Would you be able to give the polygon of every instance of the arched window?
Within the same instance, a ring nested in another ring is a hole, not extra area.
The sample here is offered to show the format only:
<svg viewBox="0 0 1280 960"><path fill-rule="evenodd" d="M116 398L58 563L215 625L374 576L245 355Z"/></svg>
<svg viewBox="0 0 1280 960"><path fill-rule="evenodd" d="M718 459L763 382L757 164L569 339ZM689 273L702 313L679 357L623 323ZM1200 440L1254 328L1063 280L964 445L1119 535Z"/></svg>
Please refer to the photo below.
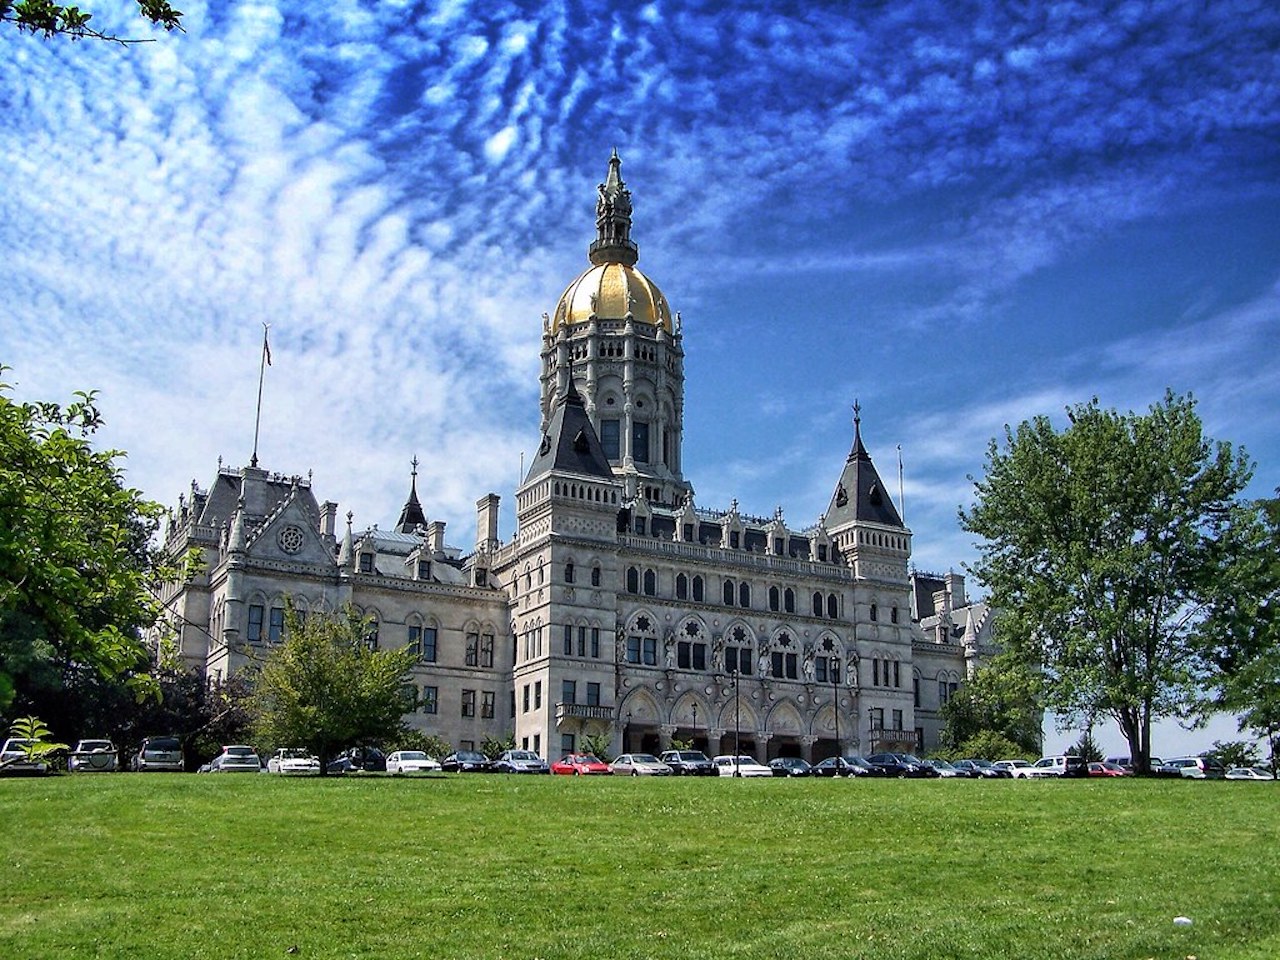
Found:
<svg viewBox="0 0 1280 960"><path fill-rule="evenodd" d="M735 591L733 581L727 579L723 584L723 603L728 606L732 606L734 602Z"/></svg>
<svg viewBox="0 0 1280 960"><path fill-rule="evenodd" d="M775 612L779 611L780 607L780 590L775 586L770 586L768 595L769 599L769 610Z"/></svg>
<svg viewBox="0 0 1280 960"><path fill-rule="evenodd" d="M688 578L685 574L681 573L677 575L675 584L676 590L676 598L683 600L688 599Z"/></svg>
<svg viewBox="0 0 1280 960"><path fill-rule="evenodd" d="M750 585L745 582L739 584L738 591L738 602L740 607L749 608L751 604L751 598Z"/></svg>
<svg viewBox="0 0 1280 960"><path fill-rule="evenodd" d="M828 596L827 601L827 616L831 619L838 619L838 597L833 593Z"/></svg>
<svg viewBox="0 0 1280 960"><path fill-rule="evenodd" d="M793 589L789 587L785 589L784 596L784 608L786 613L795 613L795 594Z"/></svg>
<svg viewBox="0 0 1280 960"><path fill-rule="evenodd" d="M644 576L644 591L645 595L652 596L656 596L656 573L651 569L645 571Z"/></svg>
<svg viewBox="0 0 1280 960"><path fill-rule="evenodd" d="M599 587L601 583L601 571L600 566L596 565L592 567L591 576L591 583L593 587Z"/></svg>
<svg viewBox="0 0 1280 960"><path fill-rule="evenodd" d="M814 592L812 599L812 609L814 617L822 617L823 613L823 597L820 592Z"/></svg>
<svg viewBox="0 0 1280 960"><path fill-rule="evenodd" d="M702 575L694 575L692 586L693 600L696 602L703 602L704 598L704 581Z"/></svg>
<svg viewBox="0 0 1280 960"><path fill-rule="evenodd" d="M572 584L575 582L575 570L573 561L566 561L564 572L565 583Z"/></svg>
<svg viewBox="0 0 1280 960"><path fill-rule="evenodd" d="M639 572L637 568L633 567L628 567L626 577L626 589L628 593L636 594L639 593Z"/></svg>

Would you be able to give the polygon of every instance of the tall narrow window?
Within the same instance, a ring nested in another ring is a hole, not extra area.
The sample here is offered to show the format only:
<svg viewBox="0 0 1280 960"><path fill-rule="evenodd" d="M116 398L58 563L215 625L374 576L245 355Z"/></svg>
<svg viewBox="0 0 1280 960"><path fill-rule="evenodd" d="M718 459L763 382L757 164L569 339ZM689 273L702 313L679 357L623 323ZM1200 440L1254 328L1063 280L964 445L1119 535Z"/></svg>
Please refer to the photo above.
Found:
<svg viewBox="0 0 1280 960"><path fill-rule="evenodd" d="M723 584L723 603L727 606L733 606L735 595L735 589L733 581L727 579Z"/></svg>
<svg viewBox="0 0 1280 960"><path fill-rule="evenodd" d="M621 460L620 445L620 421L616 419L606 419L601 421L600 441L606 458L613 460Z"/></svg>
<svg viewBox="0 0 1280 960"><path fill-rule="evenodd" d="M421 708L424 713L433 715L438 713L438 687L433 685L422 687Z"/></svg>
<svg viewBox="0 0 1280 960"><path fill-rule="evenodd" d="M827 600L827 617L835 620L838 616L838 597L834 594L829 594ZM896 623L896 607L894 611Z"/></svg>
<svg viewBox="0 0 1280 960"><path fill-rule="evenodd" d="M692 593L694 602L702 602L704 599L704 581L701 575L694 575L692 583Z"/></svg>
<svg viewBox="0 0 1280 960"><path fill-rule="evenodd" d="M646 570L644 574L644 591L645 595L652 596L656 596L656 573L652 570Z"/></svg>
<svg viewBox="0 0 1280 960"><path fill-rule="evenodd" d="M269 633L268 638L271 643L277 643L282 639L284 630L285 620L285 612L282 608L274 607L270 610ZM376 639L376 621L372 628Z"/></svg>
<svg viewBox="0 0 1280 960"><path fill-rule="evenodd" d="M476 706L476 691L471 689L463 689L461 700L461 716L464 718L474 718Z"/></svg>
<svg viewBox="0 0 1280 960"><path fill-rule="evenodd" d="M573 652L573 626L566 623L563 627L563 654L566 656L572 656Z"/></svg>
<svg viewBox="0 0 1280 960"><path fill-rule="evenodd" d="M749 583L744 582L739 584L738 591L738 602L740 607L749 608L751 605L751 592Z"/></svg>
<svg viewBox="0 0 1280 960"><path fill-rule="evenodd" d="M768 596L769 610L773 612L778 612L780 608L780 590L775 586L770 586Z"/></svg>
<svg viewBox="0 0 1280 960"><path fill-rule="evenodd" d="M566 584L573 584L575 581L575 569L572 560L565 563L564 574L564 579Z"/></svg>
<svg viewBox="0 0 1280 960"><path fill-rule="evenodd" d="M437 629L434 627L423 627L421 635L422 650L421 659L426 662L435 662L437 659Z"/></svg>
<svg viewBox="0 0 1280 960"><path fill-rule="evenodd" d="M493 719L495 716L496 694L494 691L482 691L481 714L481 719Z"/></svg>
<svg viewBox="0 0 1280 960"><path fill-rule="evenodd" d="M637 463L650 463L650 438L649 423L635 422L633 426L632 439L632 458Z"/></svg>
<svg viewBox="0 0 1280 960"><path fill-rule="evenodd" d="M493 634L485 634L481 636L480 655L480 666L490 668L494 667L494 645L495 639Z"/></svg>
<svg viewBox="0 0 1280 960"><path fill-rule="evenodd" d="M479 634L469 632L466 636L465 661L465 666L478 666L478 659Z"/></svg>
<svg viewBox="0 0 1280 960"><path fill-rule="evenodd" d="M562 680L562 702L566 704L576 704L576 681L572 680Z"/></svg>
<svg viewBox="0 0 1280 960"><path fill-rule="evenodd" d="M421 638L422 628L417 625L409 625L407 628L407 639L406 646L417 656L421 657Z"/></svg>
<svg viewBox="0 0 1280 960"><path fill-rule="evenodd" d="M628 567L626 575L626 588L628 593L635 594L639 594L639 572L637 568L633 567Z"/></svg>
<svg viewBox="0 0 1280 960"><path fill-rule="evenodd" d="M675 584L676 592L676 598L682 600L688 599L688 578L683 572L677 575Z"/></svg>
<svg viewBox="0 0 1280 960"><path fill-rule="evenodd" d="M265 611L265 606L258 604L251 604L248 608L248 625L246 637L249 642L261 642L263 635L263 630Z"/></svg>

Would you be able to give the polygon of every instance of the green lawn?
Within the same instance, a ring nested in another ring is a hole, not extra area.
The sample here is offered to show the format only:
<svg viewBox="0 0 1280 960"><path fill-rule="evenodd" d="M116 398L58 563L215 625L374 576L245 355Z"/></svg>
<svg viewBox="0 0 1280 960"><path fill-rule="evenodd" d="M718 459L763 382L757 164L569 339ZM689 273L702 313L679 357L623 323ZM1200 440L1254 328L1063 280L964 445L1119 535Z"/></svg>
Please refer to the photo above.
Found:
<svg viewBox="0 0 1280 960"><path fill-rule="evenodd" d="M1032 782L727 780L456 776L422 779L110 774L0 780L0 958L245 958L554 958L946 958L1276 958L1280 953L1280 784L1149 781ZM1193 918L1193 927L1174 927L1179 914Z"/></svg>

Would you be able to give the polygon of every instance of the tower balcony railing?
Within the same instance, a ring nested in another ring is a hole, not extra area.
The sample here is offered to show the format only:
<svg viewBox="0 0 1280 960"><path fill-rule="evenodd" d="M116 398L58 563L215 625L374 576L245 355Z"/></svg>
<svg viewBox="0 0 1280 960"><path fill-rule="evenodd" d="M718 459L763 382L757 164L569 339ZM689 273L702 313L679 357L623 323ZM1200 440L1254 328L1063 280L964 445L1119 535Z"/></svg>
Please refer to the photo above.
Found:
<svg viewBox="0 0 1280 960"><path fill-rule="evenodd" d="M619 534L619 541L629 549L640 552L712 563L724 563L727 554L732 556L734 564L753 568L759 570L841 582L847 582L852 574L845 565L796 559L768 553L718 547L685 541L674 541L630 534Z"/></svg>
<svg viewBox="0 0 1280 960"><path fill-rule="evenodd" d="M555 717L557 722L567 719L600 720L611 722L614 720L614 708L609 706L560 702L555 704Z"/></svg>

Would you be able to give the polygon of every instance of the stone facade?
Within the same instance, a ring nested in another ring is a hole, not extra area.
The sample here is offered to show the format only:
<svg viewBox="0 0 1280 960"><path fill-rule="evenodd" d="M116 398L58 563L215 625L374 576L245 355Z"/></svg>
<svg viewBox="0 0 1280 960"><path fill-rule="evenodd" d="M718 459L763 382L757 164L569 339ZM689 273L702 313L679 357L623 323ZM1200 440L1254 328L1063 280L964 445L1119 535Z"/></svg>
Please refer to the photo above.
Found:
<svg viewBox="0 0 1280 960"><path fill-rule="evenodd" d="M414 645L421 655L412 676L412 725L466 748L505 735L551 759L581 747L584 735L606 734L617 749L658 751L681 739L712 753L739 751L763 758L929 748L938 738L938 708L989 652L991 617L983 604L967 604L962 577L911 572L911 538L864 445L856 405L852 447L838 474L827 512L813 525L793 530L780 508L770 518L699 506L682 470L683 360L681 321L657 286L636 268L638 249L630 237L632 205L615 153L597 200L597 239L589 246L590 267L567 287L553 313L543 315L540 446L516 495L517 531L500 540L496 494L477 501L477 541L469 554L446 545L443 523L427 523L413 478L402 515L392 529L353 531L349 513L340 539L336 503L318 503L306 478L274 476L256 466L219 470L211 487L184 495L168 520L167 543L175 552L198 547L205 562L200 576L171 588L184 660L214 680L233 674L280 639L286 597L302 611L332 611L350 603L374 623L369 642Z"/></svg>

